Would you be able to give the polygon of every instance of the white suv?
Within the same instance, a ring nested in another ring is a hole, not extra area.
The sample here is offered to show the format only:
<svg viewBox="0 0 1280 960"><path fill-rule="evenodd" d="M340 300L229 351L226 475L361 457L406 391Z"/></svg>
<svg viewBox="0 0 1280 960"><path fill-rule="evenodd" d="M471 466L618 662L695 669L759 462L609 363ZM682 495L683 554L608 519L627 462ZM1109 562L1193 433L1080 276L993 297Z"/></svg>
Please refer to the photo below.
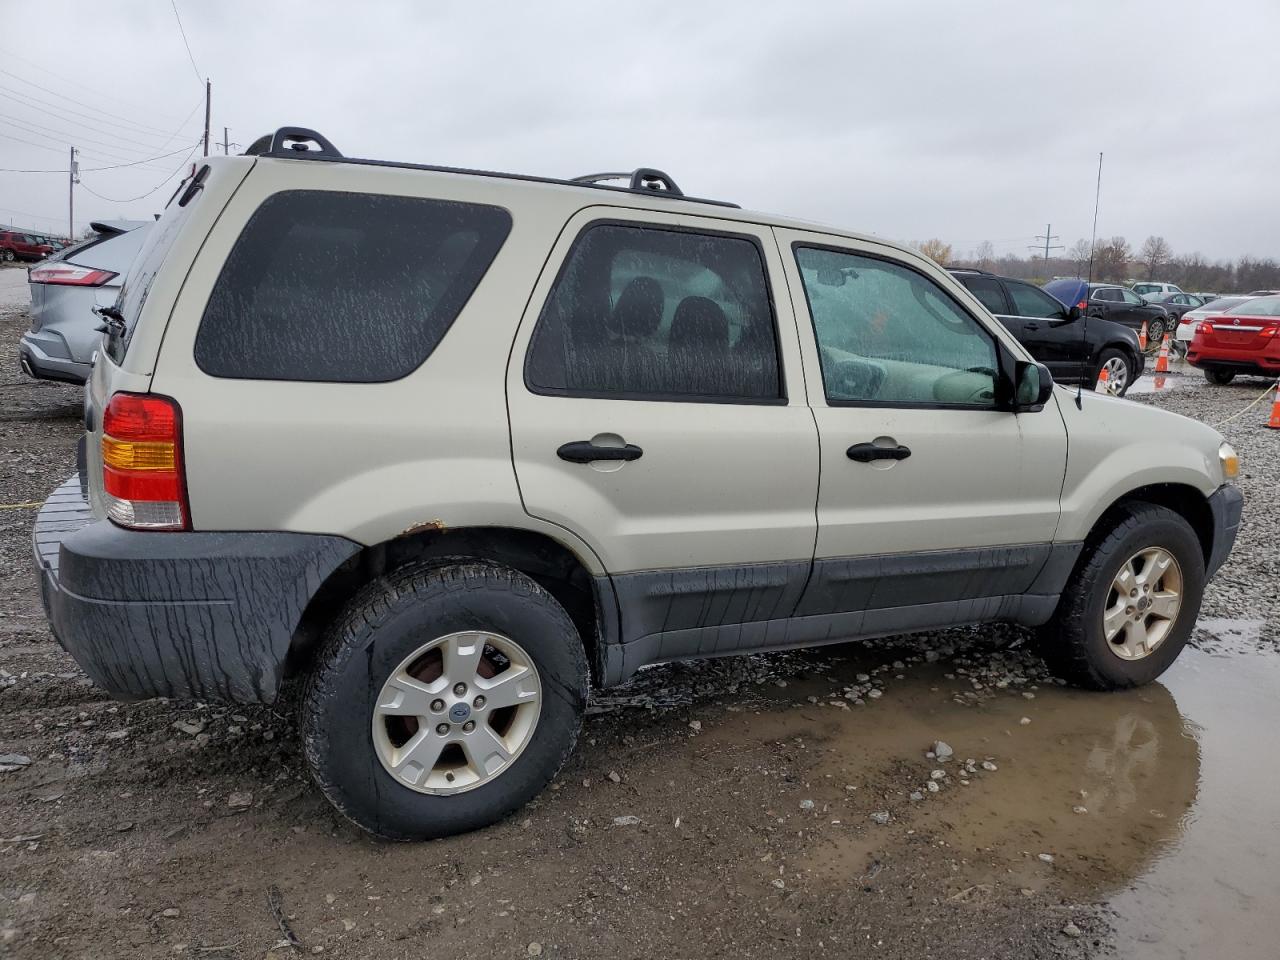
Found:
<svg viewBox="0 0 1280 960"><path fill-rule="evenodd" d="M301 677L305 754L323 791L352 821L387 838L427 838L483 826L519 807L549 782L572 749L590 687L619 684L644 665L1001 620L1038 628L1046 657L1065 678L1098 690L1148 683L1171 664L1193 628L1205 582L1230 552L1241 514L1236 455L1211 428L1144 405L1054 388L1047 374L959 283L925 257L887 242L684 197L665 173L639 169L620 186L346 159L316 132L286 127L239 157L211 159L178 188L126 279L87 389L87 468L52 495L35 528L45 604L56 636L97 683L116 696L272 701L287 676Z"/></svg>

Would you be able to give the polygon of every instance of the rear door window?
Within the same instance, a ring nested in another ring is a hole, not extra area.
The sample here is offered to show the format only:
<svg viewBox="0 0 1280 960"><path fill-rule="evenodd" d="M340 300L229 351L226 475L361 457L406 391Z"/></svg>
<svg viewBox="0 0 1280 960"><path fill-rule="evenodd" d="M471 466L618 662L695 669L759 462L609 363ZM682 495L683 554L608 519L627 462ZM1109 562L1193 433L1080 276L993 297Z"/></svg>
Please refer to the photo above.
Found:
<svg viewBox="0 0 1280 960"><path fill-rule="evenodd" d="M1007 314L1009 310L999 281L993 278L970 275L962 275L958 277L966 288L970 290L985 307L994 314Z"/></svg>
<svg viewBox="0 0 1280 960"><path fill-rule="evenodd" d="M419 367L433 352L478 285L510 232L511 216L500 207L442 200L330 191L294 190L269 196L248 221L224 265L207 304L195 341L195 360L203 371L215 377L322 382L384 382L401 378Z"/></svg>
<svg viewBox="0 0 1280 960"><path fill-rule="evenodd" d="M531 340L525 370L526 383L534 392L603 398L690 401L780 402L784 395L778 365L775 322L761 249L751 237L599 222L585 229L568 255L540 317Z"/></svg>
<svg viewBox="0 0 1280 960"><path fill-rule="evenodd" d="M1064 318L1067 312L1061 303L1031 284L1016 282L1009 282L1008 289L1018 316L1037 318Z"/></svg>

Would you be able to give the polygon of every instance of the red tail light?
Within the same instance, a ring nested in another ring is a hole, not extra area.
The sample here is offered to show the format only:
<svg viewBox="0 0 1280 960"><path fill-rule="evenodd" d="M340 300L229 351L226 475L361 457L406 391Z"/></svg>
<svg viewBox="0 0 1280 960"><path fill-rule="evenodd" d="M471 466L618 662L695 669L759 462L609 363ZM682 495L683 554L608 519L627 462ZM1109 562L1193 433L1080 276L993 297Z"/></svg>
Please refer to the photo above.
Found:
<svg viewBox="0 0 1280 960"><path fill-rule="evenodd" d="M136 529L177 530L187 529L189 517L182 462L181 413L176 402L165 396L117 393L112 396L104 413L102 442L103 482L108 514L118 525Z"/></svg>
<svg viewBox="0 0 1280 960"><path fill-rule="evenodd" d="M119 275L115 272L76 265L63 262L44 263L29 272L29 282L45 284L80 286L102 286Z"/></svg>
<svg viewBox="0 0 1280 960"><path fill-rule="evenodd" d="M1083 299L1075 306L1083 312L1087 311L1088 305L1088 299Z"/></svg>

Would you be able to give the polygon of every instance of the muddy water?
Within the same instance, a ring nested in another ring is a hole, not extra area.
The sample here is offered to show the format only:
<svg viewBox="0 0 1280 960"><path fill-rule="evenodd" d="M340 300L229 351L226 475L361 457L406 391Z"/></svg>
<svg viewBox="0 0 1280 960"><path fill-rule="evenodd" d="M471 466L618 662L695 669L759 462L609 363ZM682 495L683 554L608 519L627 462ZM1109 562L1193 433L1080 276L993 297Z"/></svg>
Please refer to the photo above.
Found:
<svg viewBox="0 0 1280 960"><path fill-rule="evenodd" d="M830 825L810 846L803 869L837 883L860 883L888 868L917 869L908 849L924 841L940 848L934 869L954 871L954 898L982 898L1002 887L1032 898L1108 904L1120 957L1222 957L1237 960L1280 957L1280 762L1271 746L1280 720L1280 662L1246 643L1256 624L1215 621L1206 651L1187 649L1159 684L1116 694L1088 693L1028 679L999 690L955 673L955 663L916 664L882 675L883 697L862 707L834 708L841 686L872 667L862 655L829 664L825 678L782 691L763 710L743 711L712 734L730 741L802 741L822 754L829 796L818 795L819 809L831 809ZM841 812L841 786L872 770L882 771L872 809L883 807L892 817L883 827ZM955 758L941 764L924 756L928 745L939 738L955 749ZM931 770L944 770L937 794L926 791ZM796 705L806 692L819 703ZM977 771L965 773L965 760L974 760Z"/></svg>

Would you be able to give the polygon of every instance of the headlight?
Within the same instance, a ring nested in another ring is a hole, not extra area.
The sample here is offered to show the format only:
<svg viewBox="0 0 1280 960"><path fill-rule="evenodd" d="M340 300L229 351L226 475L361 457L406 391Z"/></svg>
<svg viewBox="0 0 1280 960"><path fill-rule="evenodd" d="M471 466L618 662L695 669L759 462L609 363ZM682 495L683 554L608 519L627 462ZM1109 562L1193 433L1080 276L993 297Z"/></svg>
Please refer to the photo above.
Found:
<svg viewBox="0 0 1280 960"><path fill-rule="evenodd" d="M1238 455L1232 446L1226 442L1222 442L1219 448L1219 458L1224 479L1231 480L1238 476L1240 463Z"/></svg>

